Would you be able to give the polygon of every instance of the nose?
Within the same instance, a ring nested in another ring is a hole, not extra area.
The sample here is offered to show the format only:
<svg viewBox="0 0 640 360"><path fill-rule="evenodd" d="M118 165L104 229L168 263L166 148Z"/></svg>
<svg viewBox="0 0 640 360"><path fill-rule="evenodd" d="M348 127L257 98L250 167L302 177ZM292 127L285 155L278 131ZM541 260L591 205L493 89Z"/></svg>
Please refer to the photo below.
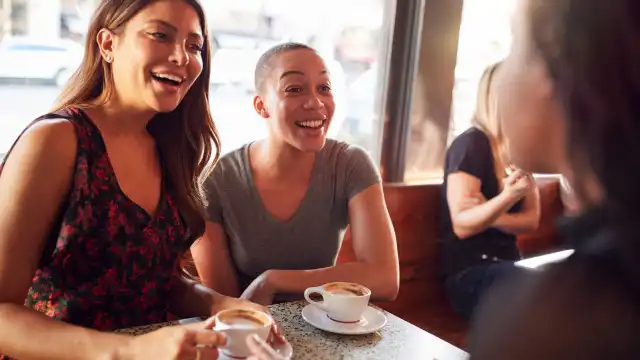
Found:
<svg viewBox="0 0 640 360"><path fill-rule="evenodd" d="M310 93L305 103L305 108L309 109L310 110L315 110L320 109L324 107L324 103L322 99L320 97L317 92L313 92L311 93Z"/></svg>
<svg viewBox="0 0 640 360"><path fill-rule="evenodd" d="M170 61L173 63L178 66L186 66L189 62L189 55L184 45L180 43L176 43L174 47L172 54L171 52Z"/></svg>

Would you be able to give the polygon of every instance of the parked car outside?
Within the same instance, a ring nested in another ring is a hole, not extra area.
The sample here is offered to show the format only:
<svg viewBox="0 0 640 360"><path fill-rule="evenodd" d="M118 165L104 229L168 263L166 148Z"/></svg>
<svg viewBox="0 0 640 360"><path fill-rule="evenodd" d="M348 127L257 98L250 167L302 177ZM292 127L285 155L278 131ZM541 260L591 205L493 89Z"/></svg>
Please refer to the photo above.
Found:
<svg viewBox="0 0 640 360"><path fill-rule="evenodd" d="M26 37L6 37L0 43L0 79L39 80L60 86L64 85L79 65L83 57L84 51L83 46L71 40L65 39L43 40Z"/></svg>

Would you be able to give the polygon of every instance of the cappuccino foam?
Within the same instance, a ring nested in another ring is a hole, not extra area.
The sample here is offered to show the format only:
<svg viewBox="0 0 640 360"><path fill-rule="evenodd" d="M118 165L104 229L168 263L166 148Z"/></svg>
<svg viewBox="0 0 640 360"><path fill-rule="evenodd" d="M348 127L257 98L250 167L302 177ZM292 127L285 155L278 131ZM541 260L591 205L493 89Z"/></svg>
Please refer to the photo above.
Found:
<svg viewBox="0 0 640 360"><path fill-rule="evenodd" d="M246 329L251 328L258 328L263 327L267 324L263 320L249 311L243 310L233 310L218 319L220 321L228 325L235 328L242 328Z"/></svg>
<svg viewBox="0 0 640 360"><path fill-rule="evenodd" d="M223 321L234 328L243 328L243 329L264 327L264 325L260 320L249 317L243 317L237 316L239 317L232 317Z"/></svg>
<svg viewBox="0 0 640 360"><path fill-rule="evenodd" d="M333 283L325 286L324 290L332 294L338 295L351 296L363 296L368 292L363 288L356 284L346 283Z"/></svg>

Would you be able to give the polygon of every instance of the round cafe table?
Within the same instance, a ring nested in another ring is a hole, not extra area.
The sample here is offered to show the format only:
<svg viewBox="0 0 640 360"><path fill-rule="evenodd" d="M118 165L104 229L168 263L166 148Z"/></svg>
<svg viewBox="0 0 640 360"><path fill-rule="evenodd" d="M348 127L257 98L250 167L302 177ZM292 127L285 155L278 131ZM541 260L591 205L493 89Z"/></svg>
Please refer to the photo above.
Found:
<svg viewBox="0 0 640 360"><path fill-rule="evenodd" d="M373 334L363 335L339 335L320 330L307 323L301 316L301 311L307 304L303 301L276 304L269 307L270 312L279 325L284 336L293 347L293 360L334 360L338 359L365 360L414 360L434 359L441 360L459 360L468 358L468 354L462 350L431 334L387 312L387 324L381 329ZM166 326L197 321L200 319L184 319L184 320L120 330L117 332L138 335Z"/></svg>

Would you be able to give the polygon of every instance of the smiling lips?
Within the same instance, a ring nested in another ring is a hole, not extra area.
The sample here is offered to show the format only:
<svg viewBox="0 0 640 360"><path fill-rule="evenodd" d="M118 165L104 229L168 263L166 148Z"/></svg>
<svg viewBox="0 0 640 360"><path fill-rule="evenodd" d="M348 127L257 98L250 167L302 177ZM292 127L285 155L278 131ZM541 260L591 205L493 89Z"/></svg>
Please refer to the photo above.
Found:
<svg viewBox="0 0 640 360"><path fill-rule="evenodd" d="M297 121L295 124L300 127L304 128L313 129L318 129L323 127L326 121L326 116L324 119L314 120Z"/></svg>
<svg viewBox="0 0 640 360"><path fill-rule="evenodd" d="M179 86L184 82L185 78L181 76L173 74L167 73L153 73L151 74L153 78L153 79L162 83L173 86Z"/></svg>
<svg viewBox="0 0 640 360"><path fill-rule="evenodd" d="M310 120L312 121L308 121L296 122L296 125L306 128L315 129L322 127L324 124L324 120Z"/></svg>

